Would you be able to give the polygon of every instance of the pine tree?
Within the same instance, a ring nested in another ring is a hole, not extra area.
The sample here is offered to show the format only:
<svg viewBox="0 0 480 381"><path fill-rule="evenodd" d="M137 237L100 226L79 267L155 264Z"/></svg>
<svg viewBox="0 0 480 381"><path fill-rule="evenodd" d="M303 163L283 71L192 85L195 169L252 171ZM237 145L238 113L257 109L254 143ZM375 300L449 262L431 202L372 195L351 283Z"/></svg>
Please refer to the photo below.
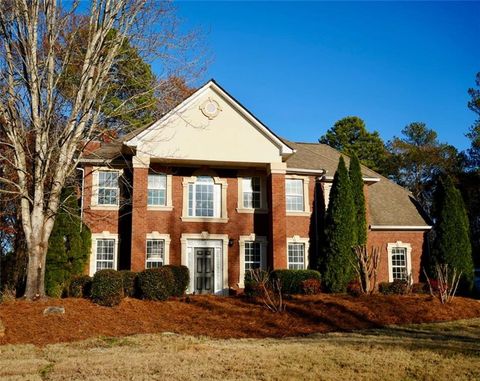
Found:
<svg viewBox="0 0 480 381"><path fill-rule="evenodd" d="M364 191L364 185L361 170L360 162L357 156L353 154L350 161L349 174L352 188L352 192L354 204L355 216L356 241L353 245L362 245L366 244L367 238L367 232L366 211Z"/></svg>
<svg viewBox="0 0 480 381"><path fill-rule="evenodd" d="M442 264L448 264L448 266L462 272L461 287L467 291L471 289L473 280L473 264L471 244L469 237L469 223L464 203L460 193L456 188L451 178L447 176L440 179L436 192L435 203L436 220L435 229L435 238L433 246L431 261L432 266L437 263Z"/></svg>
<svg viewBox="0 0 480 381"><path fill-rule="evenodd" d="M331 191L329 207L327 211L325 226L325 237L323 275L324 283L328 291L335 292L344 292L349 282L353 277L353 269L352 264L353 254L352 247L356 239L356 230L352 228L355 220L354 215L354 205L349 176L343 157L341 157L335 174Z"/></svg>
<svg viewBox="0 0 480 381"><path fill-rule="evenodd" d="M60 297L71 276L82 274L87 261L91 247L91 235L89 230L80 220L78 203L75 195L72 189L67 189L63 194L63 206L56 218L53 230L49 240L49 246L46 261L46 269L45 282L47 295L54 297Z"/></svg>

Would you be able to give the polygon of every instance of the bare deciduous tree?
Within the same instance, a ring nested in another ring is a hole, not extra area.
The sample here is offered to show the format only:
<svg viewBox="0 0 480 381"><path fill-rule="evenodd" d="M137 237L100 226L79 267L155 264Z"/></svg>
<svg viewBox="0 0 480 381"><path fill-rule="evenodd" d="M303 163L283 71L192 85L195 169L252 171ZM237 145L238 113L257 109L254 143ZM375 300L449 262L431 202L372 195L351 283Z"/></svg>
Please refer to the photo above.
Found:
<svg viewBox="0 0 480 381"><path fill-rule="evenodd" d="M442 304L446 304L451 302L454 298L458 288L459 283L461 278L462 272L457 273L457 270L454 268L450 270L447 264L438 264L438 262L435 266L435 271L436 281L434 286L432 280L428 276L424 268L423 271L427 281L429 287L430 295L439 299Z"/></svg>
<svg viewBox="0 0 480 381"><path fill-rule="evenodd" d="M27 279L25 297L31 299L44 296L45 262L49 238L60 203L60 195L66 180L75 169L82 152L83 144L100 132L97 127L102 117L102 105L111 81L111 69L122 45L127 39L146 51L164 53L171 42L170 30L162 34L159 26L167 16L168 3L139 0L92 0L87 11L84 4L79 8L79 1L70 2L67 9L60 0L8 0L0 2L0 126L2 139L0 143L0 157L1 165L12 169L13 176L0 176L0 191L20 199L20 217L25 238L28 255ZM79 60L77 77L70 84L75 88L66 95L64 84L73 60ZM77 30L79 13L84 21L83 48L79 56Z"/></svg>
<svg viewBox="0 0 480 381"><path fill-rule="evenodd" d="M361 289L363 294L371 294L376 290L377 284L377 276L380 257L380 251L378 247L372 247L370 253L365 245L354 246L353 250L356 258L353 261L353 266L357 274Z"/></svg>

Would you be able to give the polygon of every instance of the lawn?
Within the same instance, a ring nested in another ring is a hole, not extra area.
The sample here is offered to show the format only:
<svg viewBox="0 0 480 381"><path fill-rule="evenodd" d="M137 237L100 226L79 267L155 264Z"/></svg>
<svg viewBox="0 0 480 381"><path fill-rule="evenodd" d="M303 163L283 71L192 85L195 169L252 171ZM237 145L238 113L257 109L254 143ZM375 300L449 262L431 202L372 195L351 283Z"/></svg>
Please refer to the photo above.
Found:
<svg viewBox="0 0 480 381"><path fill-rule="evenodd" d="M94 338L73 343L54 344L38 347L30 344L0 346L0 378L8 380L241 380L288 380L293 379L316 380L480 380L480 318L451 322L418 325L396 326L345 333L314 334L307 337L252 339L216 339L175 334L171 333L137 335L120 338Z"/></svg>

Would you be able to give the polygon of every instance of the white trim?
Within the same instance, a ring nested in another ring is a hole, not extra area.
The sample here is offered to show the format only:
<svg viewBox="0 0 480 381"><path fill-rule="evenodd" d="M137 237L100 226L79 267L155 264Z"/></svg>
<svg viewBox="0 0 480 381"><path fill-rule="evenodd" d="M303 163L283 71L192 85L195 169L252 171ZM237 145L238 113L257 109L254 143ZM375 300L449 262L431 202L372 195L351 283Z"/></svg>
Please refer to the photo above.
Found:
<svg viewBox="0 0 480 381"><path fill-rule="evenodd" d="M291 243L300 243L304 244L304 269L308 269L309 267L309 238L303 238L297 235L292 236L294 237L287 237L286 242L287 243L286 248L287 265L287 269L289 268L288 255L288 244Z"/></svg>
<svg viewBox="0 0 480 381"><path fill-rule="evenodd" d="M261 264L260 267L261 269L266 270L267 266L267 246L268 244L267 237L263 236L258 236L253 233L249 235L239 235L239 244L240 264L238 288L244 288L245 268L245 243L251 241L260 243Z"/></svg>
<svg viewBox="0 0 480 381"><path fill-rule="evenodd" d="M155 239L164 241L164 263L162 264L166 265L170 264L170 245L171 239L169 234L161 234L157 231L152 231L154 232L148 233L146 234L145 249L145 268L146 270L147 257L146 252L147 240L151 240Z"/></svg>
<svg viewBox="0 0 480 381"><path fill-rule="evenodd" d="M211 234L205 231L200 233L183 233L181 236L181 264L188 267L190 271L190 284L187 292L191 293L194 288L193 270L189 264L189 248L191 248L193 244L199 244L203 247L218 247L215 242L221 241L222 259L222 284L223 288L219 289L215 289L215 294L228 295L228 245L229 239L227 234ZM215 284L217 283L215 279Z"/></svg>
<svg viewBox="0 0 480 381"><path fill-rule="evenodd" d="M115 240L114 249L114 258L113 269L116 270L118 265L118 244L119 246L118 234L113 234L107 231L103 231L102 233L92 233L91 236L92 247L91 248L89 268L89 275L92 276L96 273L97 269L96 267L97 253L97 239L111 239Z"/></svg>
<svg viewBox="0 0 480 381"><path fill-rule="evenodd" d="M427 225L419 226L412 226L392 225L370 225L370 229L373 230L428 230L432 229L432 226Z"/></svg>
<svg viewBox="0 0 480 381"><path fill-rule="evenodd" d="M387 246L388 262L389 282L393 282L392 258L392 249L395 248L406 248L406 258L407 276L412 275L411 260L411 254L412 248L410 243L405 243L401 241L397 241L396 243L388 243Z"/></svg>
<svg viewBox="0 0 480 381"><path fill-rule="evenodd" d="M362 180L367 183L375 183L380 181L381 179L377 177L369 177L365 176L361 178L363 179ZM332 182L335 176L325 175L320 179L323 181Z"/></svg>
<svg viewBox="0 0 480 381"><path fill-rule="evenodd" d="M326 173L327 172L323 169L315 169L297 168L287 167L286 172L289 173L308 174L312 174L321 175Z"/></svg>
<svg viewBox="0 0 480 381"><path fill-rule="evenodd" d="M119 187L120 178L123 173L123 169L116 169L108 167L102 166L104 167L93 166L91 173L92 178L91 195L90 209L95 210L112 210L114 211L119 210L120 196L120 185ZM98 204L99 178L99 172L118 172L117 197L117 204Z"/></svg>
<svg viewBox="0 0 480 381"><path fill-rule="evenodd" d="M253 115L229 95L212 80L211 80L202 87L169 112L156 122L133 138L123 143L130 147L136 148L139 143L152 131L165 125L169 119L177 114L182 112L186 109L206 92L210 89L216 92L245 118L253 124L258 130L278 147L282 156L290 155L294 153L294 150L284 143L274 134L254 117Z"/></svg>
<svg viewBox="0 0 480 381"><path fill-rule="evenodd" d="M226 179L220 179L219 177L213 176L209 173L204 175L213 177L214 185L221 185L220 198L220 205L219 216L213 217L206 217L188 216L188 199L189 195L188 188L189 184L195 184L198 176L184 177L182 184L183 186L183 204L181 220L187 222L211 222L226 223L228 222L227 205L227 190L228 184Z"/></svg>
<svg viewBox="0 0 480 381"><path fill-rule="evenodd" d="M297 180L302 180L303 188L303 211L295 211L286 209L286 216L310 216L311 214L309 196L309 186L310 178L307 176L303 176L290 174L285 176L285 203L286 201L286 181L290 179Z"/></svg>

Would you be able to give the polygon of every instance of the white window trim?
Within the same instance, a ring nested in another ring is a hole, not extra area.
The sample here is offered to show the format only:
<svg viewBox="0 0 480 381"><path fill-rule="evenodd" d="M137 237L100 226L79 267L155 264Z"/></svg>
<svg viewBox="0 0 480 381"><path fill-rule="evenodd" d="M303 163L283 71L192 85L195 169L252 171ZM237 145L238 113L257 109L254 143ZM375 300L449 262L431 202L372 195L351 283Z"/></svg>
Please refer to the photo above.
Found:
<svg viewBox="0 0 480 381"><path fill-rule="evenodd" d="M308 269L309 267L309 238L304 238L297 235L295 235L292 237L287 238L286 243L287 243L286 248L287 269L289 268L288 253L288 244L293 243L303 243L304 245L304 269Z"/></svg>
<svg viewBox="0 0 480 381"><path fill-rule="evenodd" d="M211 222L226 223L228 222L227 205L227 190L228 184L226 179L220 179L219 177L213 176L210 174L206 174L204 175L212 177L215 185L221 185L221 190L220 217L193 217L188 215L188 196L189 198L188 186L195 183L197 179L197 176L185 177L182 182L183 188L183 202L182 221L191 222Z"/></svg>
<svg viewBox="0 0 480 381"><path fill-rule="evenodd" d="M161 173L149 172L148 175L152 174L165 175L166 177L166 195L165 193L166 200L166 204L164 205L148 205L148 193L147 196L147 210L158 211L172 211L173 209L172 188L172 184L173 178L171 174ZM147 193L148 191L148 177L147 179Z"/></svg>
<svg viewBox="0 0 480 381"><path fill-rule="evenodd" d="M237 209L236 209L238 213L250 213L267 214L268 212L267 190L266 179L265 175L257 173L251 172L241 172L237 178L238 189L237 202ZM244 207L243 198L243 179L252 177L258 177L260 180L260 208L248 208Z"/></svg>
<svg viewBox="0 0 480 381"><path fill-rule="evenodd" d="M154 232L148 233L146 234L145 249L145 261L144 259L145 267L146 270L147 266L146 268L147 260L147 240L163 240L164 242L164 261L163 265L169 265L170 263L170 245L171 239L169 234L161 234L157 231L152 231Z"/></svg>
<svg viewBox="0 0 480 381"><path fill-rule="evenodd" d="M286 210L286 216L310 216L311 214L309 198L309 185L310 179L308 176L292 175L286 175L285 178L285 183L289 179L303 180L303 196L304 206L303 211L292 211ZM285 200L286 198L286 184L285 186Z"/></svg>
<svg viewBox="0 0 480 381"><path fill-rule="evenodd" d="M268 245L267 237L263 236L258 236L253 233L249 235L243 235L239 236L239 244L240 262L240 266L238 288L244 288L245 268L245 244L247 241L260 242L261 258L261 264L260 268L265 270L267 267L267 243Z"/></svg>
<svg viewBox="0 0 480 381"><path fill-rule="evenodd" d="M104 171L117 172L119 181L124 171L120 169L113 169L109 167L93 167L91 173L92 177L91 208L93 210L119 210L120 191L120 187L118 185L118 191L117 204L98 204L99 179L99 172Z"/></svg>
<svg viewBox="0 0 480 381"><path fill-rule="evenodd" d="M223 290L220 292L225 295L228 295L229 286L228 281L228 245L229 239L227 234L211 234L206 231L204 231L198 234L196 233L183 233L180 240L181 242L181 264L188 267L188 247L189 241L197 240L201 240L204 247L210 247L208 241L222 241L222 247L223 275L222 273L223 281ZM189 268L191 277L190 281L189 290L193 289L192 269Z"/></svg>
<svg viewBox="0 0 480 381"><path fill-rule="evenodd" d="M401 241L397 241L396 243L387 243L388 262L389 282L393 282L393 277L392 258L393 252L392 254L392 249L401 247L402 248L406 248L406 258L407 276L411 276L412 274L411 261L411 254L412 248L410 243L405 243ZM413 279L410 280L413 281Z"/></svg>
<svg viewBox="0 0 480 381"><path fill-rule="evenodd" d="M324 198L324 202L325 210L328 210L330 199L330 195L333 183L331 182L322 182L323 188L322 186L322 190Z"/></svg>
<svg viewBox="0 0 480 381"><path fill-rule="evenodd" d="M106 231L101 232L103 233L94 233L91 235L92 241L92 245L90 257L89 271L89 275L92 276L96 273L97 269L96 268L97 244L98 239L115 239L114 250L114 260L113 269L117 271L118 261L118 244L119 246L118 234L113 234Z"/></svg>

